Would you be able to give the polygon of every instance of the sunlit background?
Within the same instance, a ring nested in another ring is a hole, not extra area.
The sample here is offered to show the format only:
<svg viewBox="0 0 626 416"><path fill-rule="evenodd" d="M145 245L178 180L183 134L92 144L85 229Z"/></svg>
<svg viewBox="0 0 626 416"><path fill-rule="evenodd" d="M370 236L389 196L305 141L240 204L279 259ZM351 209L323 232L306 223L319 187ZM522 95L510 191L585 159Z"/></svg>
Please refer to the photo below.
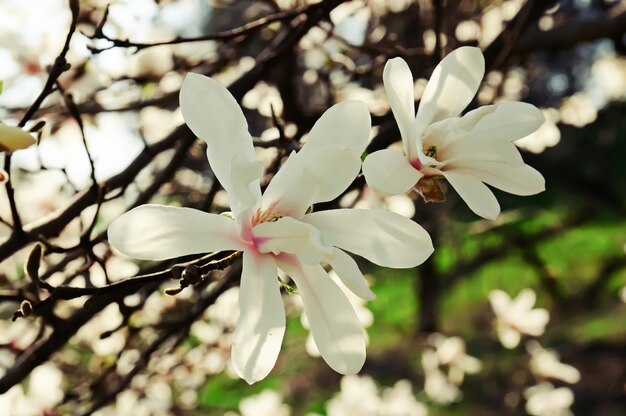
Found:
<svg viewBox="0 0 626 416"><path fill-rule="evenodd" d="M384 207L420 222L432 234L436 250L431 260L414 270L382 270L362 261L377 300L368 303L350 298L369 335L368 359L360 375L341 377L323 363L309 334L299 295L284 293L289 325L277 366L268 378L250 387L230 369L231 334L238 315L236 286L227 290L190 322L186 314L211 286L191 287L172 297L163 293L175 280L132 294L106 307L81 327L50 359L0 397L1 415L77 414L116 415L223 414L249 416L323 415L338 416L505 415L624 415L626 405L626 1L568 0L557 2L535 16L526 1L353 0L333 8L327 20L313 27L240 98L260 157L270 170L279 154L271 144L276 138L303 139L317 117L333 103L350 98L365 101L373 117L373 137L386 134L398 139L382 82L382 69L388 57L403 56L413 69L415 100L419 100L439 54L463 45L481 46L488 60L488 71L472 107L504 101L525 101L540 107L547 120L537 132L517 142L526 162L546 176L546 193L524 198L496 192L504 211L496 221L479 220L450 189L444 204L426 204L415 194L381 198L365 188L342 195L340 206ZM71 67L58 80L79 109L96 179L100 184L124 171L148 146L158 143L184 122L178 107L178 92L186 72L206 73L227 86L255 67L260 52L286 29L280 20L241 36L145 48L119 47L103 37L136 43L151 43L226 31L264 16L309 5L301 0L222 1L218 0L81 0L78 27L66 58ZM22 222L32 228L52 218L92 185L91 167L79 126L57 92L49 96L25 128L46 122L36 133L38 145L13 153L10 176ZM15 126L44 87L50 68L63 46L72 17L66 0L0 0L0 122ZM81 210L59 235L46 236L57 247L74 247L93 221L92 236L99 235L179 158L170 177L148 201L220 212L227 210L227 198L212 176L199 140L177 157L178 145L157 154L127 185L115 190L104 203ZM21 295L47 296L28 292L23 265L32 243L0 262L0 375L14 367L22 354L59 330L55 325L82 310L86 297L56 302L51 313L55 318L32 316L11 321ZM47 253L40 270L50 284L96 288L150 270L151 265L115 254L103 238L94 242L90 256L79 250ZM0 189L0 246L10 238L12 216L4 185ZM153 343L175 325L189 329ZM498 41L505 42L495 56L491 47ZM106 24L98 27L108 6Z"/></svg>

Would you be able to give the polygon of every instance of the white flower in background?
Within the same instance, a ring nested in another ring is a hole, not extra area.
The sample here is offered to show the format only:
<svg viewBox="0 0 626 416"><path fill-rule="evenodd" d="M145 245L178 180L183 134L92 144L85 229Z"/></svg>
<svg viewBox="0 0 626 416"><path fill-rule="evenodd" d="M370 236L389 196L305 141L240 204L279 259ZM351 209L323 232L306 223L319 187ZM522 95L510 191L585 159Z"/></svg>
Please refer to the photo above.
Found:
<svg viewBox="0 0 626 416"><path fill-rule="evenodd" d="M429 343L434 346L438 363L438 365L448 366L449 370L448 376L451 382L457 385L462 384L465 374L476 374L481 370L482 366L481 361L474 357L466 354L466 345L464 340L460 336L447 337L438 333L433 333L428 338Z"/></svg>
<svg viewBox="0 0 626 416"><path fill-rule="evenodd" d="M400 380L392 387L383 389L381 396L381 403L379 412L379 416L425 416L428 414L426 406L422 403L416 400L413 392L411 383L407 380Z"/></svg>
<svg viewBox="0 0 626 416"><path fill-rule="evenodd" d="M462 396L461 390L453 383L449 379L444 372L440 370L440 366L439 359L436 352L428 348L422 355L422 365L425 377L424 384L424 391L429 398L435 402L443 405L447 405L460 400Z"/></svg>
<svg viewBox="0 0 626 416"><path fill-rule="evenodd" d="M380 392L374 380L368 376L344 376L341 381L339 393L326 403L328 416L424 416L428 413L424 405L415 399L410 381L400 380L392 387L385 388Z"/></svg>
<svg viewBox="0 0 626 416"><path fill-rule="evenodd" d="M247 397L240 401L239 408L242 416L291 416L291 410L288 405L283 403L283 397L277 392L270 390L265 390L259 394Z"/></svg>
<svg viewBox="0 0 626 416"><path fill-rule="evenodd" d="M572 392L569 388L565 387L555 388L551 383L541 383L537 385L529 388L524 391L524 395L527 400L525 408L528 414L535 416L570 416L572 413L569 408L574 403L574 396Z"/></svg>
<svg viewBox="0 0 626 416"><path fill-rule="evenodd" d="M496 329L499 339L503 346L510 349L515 347L519 344L522 334L534 336L538 336L542 335L549 320L549 314L547 310L542 308L537 308L533 309L536 299L535 291L527 288L521 291L516 298L512 299L506 292L499 290L492 291L489 295L489 300L496 317Z"/></svg>
<svg viewBox="0 0 626 416"><path fill-rule="evenodd" d="M4 394L0 396L0 414L5 415L31 415L52 414L52 410L63 398L63 374L53 363L45 363L34 369L30 375L26 388L21 384L15 385Z"/></svg>
<svg viewBox="0 0 626 416"><path fill-rule="evenodd" d="M373 325L374 317L372 313L366 306L366 301L352 293L341 281L334 270L332 270L328 273L331 278L343 292L353 306L363 328L367 328ZM320 353L315 343L315 341L311 332L309 332L306 342L306 350L308 354L314 357L319 357ZM310 326L304 309L301 314L301 323L305 329L310 330ZM366 343L367 345L369 342L369 337L365 331Z"/></svg>
<svg viewBox="0 0 626 416"><path fill-rule="evenodd" d="M469 104L476 93L484 74L484 59L480 50L473 47L461 47L445 57L435 69L421 99L416 116L414 111L413 78L407 63L400 58L391 59L386 63L383 79L393 113L399 128L404 146L404 152L391 148L372 153L364 160L363 169L368 185L381 194L390 195L404 193L414 187L428 201L441 201L445 196L436 180L443 175L475 214L494 220L501 210L493 193L484 183L515 195L532 195L545 190L542 174L524 163L519 152L511 142L523 138L538 129L544 121L542 113L532 105L520 102L504 102L479 108L459 117L462 110Z"/></svg>
<svg viewBox="0 0 626 416"><path fill-rule="evenodd" d="M370 128L370 117L363 103L344 102L329 108L311 130L306 143L298 153L293 152L262 195L260 190L261 164L257 161L245 118L239 106L228 90L212 79L196 74L189 74L183 84L180 97L183 116L193 132L207 142L207 156L214 173L228 194L230 208L235 219L187 208L150 205L137 207L114 221L109 228L109 242L122 253L135 258L155 260L223 250L244 251L239 300L240 313L235 330L232 351L233 366L238 375L250 383L263 379L276 363L285 329L285 313L276 271L278 267L293 279L302 298L316 344L326 362L336 371L346 374L358 372L365 361L365 334L354 309L346 297L321 266L321 262L330 264L345 285L363 299L375 298L356 263L342 248L384 267L409 268L422 263L433 251L432 242L424 229L408 219L385 211L345 209L306 213L314 203L333 200L345 190L359 172L361 155L366 145Z"/></svg>
<svg viewBox="0 0 626 416"><path fill-rule="evenodd" d="M537 341L532 340L526 343L526 350L531 354L530 365L530 369L536 377L544 379L557 379L572 384L577 383L580 379L580 373L575 367L560 362L560 356L555 351L543 348Z"/></svg>

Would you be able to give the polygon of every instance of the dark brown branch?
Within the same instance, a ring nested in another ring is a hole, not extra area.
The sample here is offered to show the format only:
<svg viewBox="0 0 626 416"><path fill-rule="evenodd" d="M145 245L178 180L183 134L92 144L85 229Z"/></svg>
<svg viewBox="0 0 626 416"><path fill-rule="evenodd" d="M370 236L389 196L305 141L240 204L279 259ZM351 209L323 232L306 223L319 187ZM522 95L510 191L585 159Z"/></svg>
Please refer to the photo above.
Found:
<svg viewBox="0 0 626 416"><path fill-rule="evenodd" d="M177 37L171 40L158 42L148 43L134 42L127 40L111 38L103 33L102 28L108 16L108 6L100 23L91 37L93 39L105 39L113 44L105 48L101 48L89 47L93 53L97 53L117 47L128 48L136 48L136 51L158 46L171 45L206 41L223 40L229 40L237 37L242 36L275 22L282 21L287 21L300 14L304 13L313 6L309 5L291 10L284 11L265 16L235 28L217 33L187 38Z"/></svg>

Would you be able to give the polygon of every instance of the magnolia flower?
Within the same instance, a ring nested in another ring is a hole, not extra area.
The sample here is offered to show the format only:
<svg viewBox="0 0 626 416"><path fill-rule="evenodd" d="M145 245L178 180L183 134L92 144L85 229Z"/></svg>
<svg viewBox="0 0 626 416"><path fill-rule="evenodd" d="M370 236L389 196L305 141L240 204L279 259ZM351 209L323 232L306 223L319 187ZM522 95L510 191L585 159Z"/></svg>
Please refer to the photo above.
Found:
<svg viewBox="0 0 626 416"><path fill-rule="evenodd" d="M466 353L466 345L464 340L460 336L447 337L438 333L432 333L428 339L429 343L435 347L436 356L438 365L447 365L449 368L448 377L452 383L458 385L462 384L465 373L470 374L475 374L481 371L482 365L481 361L475 357L471 356Z"/></svg>
<svg viewBox="0 0 626 416"><path fill-rule="evenodd" d="M541 383L525 390L524 395L527 400L525 408L528 414L535 416L571 416L572 414L569 408L574 403L574 396L571 390L566 387L555 388L551 383Z"/></svg>
<svg viewBox="0 0 626 416"><path fill-rule="evenodd" d="M228 194L231 212L228 216L212 214L188 208L148 205L137 207L114 221L109 228L109 243L124 254L141 259L156 260L220 250L236 250L244 252L239 299L240 314L236 326L231 354L235 372L249 383L263 379L273 367L278 355L285 329L285 314L277 273L277 266L293 279L301 296L314 338L324 360L336 371L345 374L357 373L365 361L365 340L364 331L351 304L319 263L329 263L350 291L365 299L375 298L356 263L344 249L385 267L410 268L422 263L433 251L432 241L424 229L408 219L386 211L347 209L310 212L312 204L332 200L341 194L355 178L360 168L360 158L369 137L370 117L363 103L344 102L329 108L311 129L306 143L298 153L292 153L261 195L262 165L258 162L243 113L228 90L210 78L190 73L184 81L180 95L182 114L192 131L207 142L207 155L214 174Z"/></svg>
<svg viewBox="0 0 626 416"><path fill-rule="evenodd" d="M515 195L531 195L544 191L544 180L541 174L524 163L519 152L511 142L524 137L538 129L544 121L542 113L534 106L520 102L504 102L479 108L459 117L462 110L469 104L476 93L484 74L484 59L480 50L473 47L461 47L444 58L435 69L421 99L416 116L414 109L413 80L411 72L405 61L400 58L389 59L384 69L383 80L394 116L398 124L404 146L404 153L397 149L385 149L368 155L363 165L363 172L370 187L384 195L402 194L413 187L428 201L440 201L445 198L436 180L443 175L475 214L490 219L496 218L501 210L493 193L484 183Z"/></svg>
<svg viewBox="0 0 626 416"><path fill-rule="evenodd" d="M36 142L32 135L31 135L19 127L10 126L0 123L0 163L4 164L4 157L1 152L10 152L26 148L32 145ZM0 168L0 184L8 180L8 173Z"/></svg>
<svg viewBox="0 0 626 416"><path fill-rule="evenodd" d="M534 375L540 378L547 379L557 379L572 384L577 383L580 379L580 372L574 367L560 362L560 358L557 352L548 349L544 349L537 341L530 341L526 343L526 350L531 354L530 364L530 368Z"/></svg>
<svg viewBox="0 0 626 416"><path fill-rule="evenodd" d="M509 295L505 292L500 290L494 290L489 295L489 300L496 316L496 329L499 339L503 346L510 349L515 347L519 344L522 334L534 336L539 336L544 333L545 327L549 320L549 314L547 310L542 308L533 309L536 299L535 292L531 289L523 289L515 299L511 299Z"/></svg>

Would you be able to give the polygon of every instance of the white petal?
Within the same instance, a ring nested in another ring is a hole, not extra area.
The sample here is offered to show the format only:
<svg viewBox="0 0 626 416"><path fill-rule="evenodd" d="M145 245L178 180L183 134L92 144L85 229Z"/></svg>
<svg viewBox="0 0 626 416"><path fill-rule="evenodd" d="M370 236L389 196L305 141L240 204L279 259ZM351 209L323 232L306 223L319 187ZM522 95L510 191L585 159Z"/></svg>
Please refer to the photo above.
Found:
<svg viewBox="0 0 626 416"><path fill-rule="evenodd" d="M462 166L455 170L472 176L494 187L512 194L525 196L539 193L545 191L545 181L542 175L533 168L527 165L517 166L512 166L506 163L487 161L468 160L463 162Z"/></svg>
<svg viewBox="0 0 626 416"><path fill-rule="evenodd" d="M538 336L542 335L545 331L545 327L549 320L549 314L547 310L542 308L539 308L528 311L524 316L524 321L517 324L524 333L534 336Z"/></svg>
<svg viewBox="0 0 626 416"><path fill-rule="evenodd" d="M403 194L412 188L419 180L423 175L411 165L399 149L385 149L373 153L367 156L362 166L363 172L368 185L375 191L382 195L392 195Z"/></svg>
<svg viewBox="0 0 626 416"><path fill-rule="evenodd" d="M417 156L416 137L413 125L415 117L414 92L414 87L413 76L407 63L401 58L394 58L387 61L383 74L383 82L390 104L392 110L400 131L409 159L413 159Z"/></svg>
<svg viewBox="0 0 626 416"><path fill-rule="evenodd" d="M198 74L188 73L181 88L180 95L180 104L182 113L186 123L196 135L207 143L207 156L213 172L228 194L233 212L236 216L242 211L250 206L248 201L258 199L260 195L260 185L255 181L250 185L251 177L258 180L262 172L259 168L246 120L241 109L234 98L226 88L211 78ZM231 167L235 160L239 170L244 169L247 173L236 177L232 177ZM242 192L250 193L241 201L234 198L242 198ZM245 179L246 183L235 183L239 179ZM236 186L240 192L232 192Z"/></svg>
<svg viewBox="0 0 626 416"><path fill-rule="evenodd" d="M322 232L322 240L326 244L335 246L366 258L370 261L383 267L406 268L416 267L428 258L434 249L429 235L422 227L413 221L394 213L382 210L339 209L316 212L306 215L302 220L317 227Z"/></svg>
<svg viewBox="0 0 626 416"><path fill-rule="evenodd" d="M373 300L377 297L369 288L366 280L354 259L342 250L335 248L333 257L329 261L331 266L343 284L356 295L365 300Z"/></svg>
<svg viewBox="0 0 626 416"><path fill-rule="evenodd" d="M515 348L519 343L521 338L520 333L516 330L512 328L505 326L499 326L497 329L498 337L501 343L505 348L510 349Z"/></svg>
<svg viewBox="0 0 626 416"><path fill-rule="evenodd" d="M503 315L508 309L511 303L511 299L507 292L497 289L489 293L488 297L492 308L495 314L499 316Z"/></svg>
<svg viewBox="0 0 626 416"><path fill-rule="evenodd" d="M468 140L480 139L485 140L499 140L514 141L523 138L536 131L544 122L545 118L540 110L531 104L520 102L503 102L490 106L484 106L467 113L463 118L472 117L473 113L488 111L484 116L482 116L470 131L467 137Z"/></svg>
<svg viewBox="0 0 626 416"><path fill-rule="evenodd" d="M122 215L112 222L108 230L108 238L111 245L123 254L137 259L160 260L193 254L204 253L220 250L241 250L243 245L239 238L239 229L236 222L223 216L208 213L193 209L158 205L142 205Z"/></svg>
<svg viewBox="0 0 626 416"><path fill-rule="evenodd" d="M312 155L318 150L328 145L338 144L351 148L360 156L366 148L371 128L371 118L366 105L360 101L344 101L334 105L326 111L317 121L312 128L303 147L299 152L302 157L307 158Z"/></svg>
<svg viewBox="0 0 626 416"><path fill-rule="evenodd" d="M312 225L297 220L290 217L284 217L272 222L262 223L254 227L252 231L255 243L260 252L265 253L273 253L277 255L281 253L295 254L303 261L310 264L316 264L333 255L333 247L323 245L320 231Z"/></svg>
<svg viewBox="0 0 626 416"><path fill-rule="evenodd" d="M342 374L356 374L363 366L365 359L365 338L364 331L352 306L344 294L320 265L305 265L292 258L291 261L279 261L277 265L294 280L300 293L315 342L324 360L336 371Z"/></svg>
<svg viewBox="0 0 626 416"><path fill-rule="evenodd" d="M342 193L358 175L361 165L360 154L354 149L340 145L327 145L304 157L293 153L271 181L263 196L263 204L266 209L270 208L281 214L298 218L304 214L312 204L332 200Z"/></svg>
<svg viewBox="0 0 626 416"><path fill-rule="evenodd" d="M246 252L243 256L243 265L239 298L240 314L236 324L232 349L232 362L236 373L250 384L254 383L266 377L274 366L280 350L285 330L285 313L278 280L276 264L272 256Z"/></svg>
<svg viewBox="0 0 626 416"><path fill-rule="evenodd" d="M454 168L457 166L463 166L467 161L486 162L495 162L506 163L512 167L519 167L525 164L516 146L507 141L495 140L483 140L479 139L471 140L465 140L465 138L460 136L461 138L450 143L446 146L437 150L438 158L443 161L448 168Z"/></svg>
<svg viewBox="0 0 626 416"><path fill-rule="evenodd" d="M461 47L448 54L436 67L427 85L420 102L415 121L416 134L421 135L427 126L436 121L459 115L475 96L484 74L485 66L483 55L479 48L472 47Z"/></svg>
<svg viewBox="0 0 626 416"><path fill-rule="evenodd" d="M484 184L480 180L461 172L451 171L442 172L448 181L473 212L484 218L491 219L495 219L500 212L500 207L496 198L492 191Z"/></svg>
<svg viewBox="0 0 626 416"><path fill-rule="evenodd" d="M526 289L521 290L513 301L511 308L521 312L523 311L527 311L531 310L534 305L536 301L536 294L533 290L529 288L524 288Z"/></svg>

